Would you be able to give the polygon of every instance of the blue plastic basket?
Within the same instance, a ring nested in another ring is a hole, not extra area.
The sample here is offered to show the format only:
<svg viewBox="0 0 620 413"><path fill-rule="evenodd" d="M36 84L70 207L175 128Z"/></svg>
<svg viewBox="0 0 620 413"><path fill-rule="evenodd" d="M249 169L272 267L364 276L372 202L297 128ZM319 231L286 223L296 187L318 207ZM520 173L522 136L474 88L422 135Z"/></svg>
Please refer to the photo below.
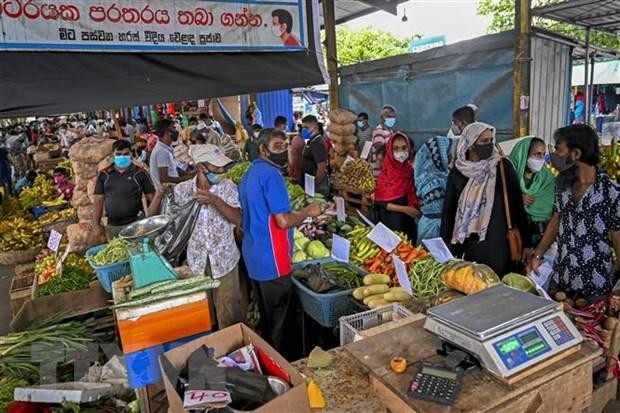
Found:
<svg viewBox="0 0 620 413"><path fill-rule="evenodd" d="M313 291L292 275L292 281L304 312L323 327L333 327L338 325L340 316L347 315L351 312L351 304L349 298L353 290L352 289L330 293L317 293ZM308 264L319 264L337 261L330 258L327 259L315 260L298 263L293 265L294 270L305 268ZM367 273L362 270L350 264L338 262L340 264L348 267L356 271L361 277Z"/></svg>
<svg viewBox="0 0 620 413"><path fill-rule="evenodd" d="M103 266L96 266L87 258L95 255L104 248L108 244L103 244L91 248L86 251L86 257L89 264L95 271L102 287L107 293L112 293L112 283L131 273L130 264L129 260Z"/></svg>

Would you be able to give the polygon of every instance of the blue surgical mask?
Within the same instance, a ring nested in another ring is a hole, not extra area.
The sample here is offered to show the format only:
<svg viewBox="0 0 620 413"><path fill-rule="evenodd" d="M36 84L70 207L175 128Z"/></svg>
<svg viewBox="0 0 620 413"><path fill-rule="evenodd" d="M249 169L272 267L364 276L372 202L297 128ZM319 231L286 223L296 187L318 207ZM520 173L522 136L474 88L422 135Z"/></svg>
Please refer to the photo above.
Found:
<svg viewBox="0 0 620 413"><path fill-rule="evenodd" d="M386 126L391 129L392 128L395 126L396 122L396 118L394 117L389 117L384 119L386 120L384 121L385 125Z"/></svg>
<svg viewBox="0 0 620 413"><path fill-rule="evenodd" d="M125 169L128 168L131 164L131 156L127 155L118 155L114 156L114 162L115 166L121 169Z"/></svg>
<svg viewBox="0 0 620 413"><path fill-rule="evenodd" d="M312 138L312 131L306 128L303 128L301 131L301 136L304 140L308 140L308 139Z"/></svg>
<svg viewBox="0 0 620 413"><path fill-rule="evenodd" d="M361 129L363 129L365 125L365 122L363 121L357 121L356 123L358 128Z"/></svg>
<svg viewBox="0 0 620 413"><path fill-rule="evenodd" d="M220 183L221 181L221 174L219 174L211 172L208 172L204 175L206 175L207 179L211 185L216 185Z"/></svg>

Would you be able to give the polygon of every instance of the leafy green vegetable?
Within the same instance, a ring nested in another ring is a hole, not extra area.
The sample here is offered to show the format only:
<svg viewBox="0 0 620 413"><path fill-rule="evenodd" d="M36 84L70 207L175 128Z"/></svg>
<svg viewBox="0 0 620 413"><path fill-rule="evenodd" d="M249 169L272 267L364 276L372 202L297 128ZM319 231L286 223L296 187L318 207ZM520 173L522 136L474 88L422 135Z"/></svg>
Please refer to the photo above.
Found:
<svg viewBox="0 0 620 413"><path fill-rule="evenodd" d="M107 244L104 249L101 250L93 256L87 256L87 260L98 266L103 266L125 261L129 260L130 255L129 252L134 246L134 244L121 238L115 238Z"/></svg>
<svg viewBox="0 0 620 413"><path fill-rule="evenodd" d="M0 380L0 411L4 412L8 411L8 406L13 403L14 397L14 392L15 388L28 386L28 382L24 380L11 378L4 378Z"/></svg>
<svg viewBox="0 0 620 413"><path fill-rule="evenodd" d="M89 285L92 280L92 274L86 272L82 269L73 267L69 267L62 272L62 274L53 278L48 282L38 286L35 293L36 297L40 297L57 294L89 288Z"/></svg>
<svg viewBox="0 0 620 413"><path fill-rule="evenodd" d="M251 162L242 162L236 164L229 170L224 174L224 177L229 179L233 181L237 186L241 181L243 177L247 172L250 168L252 164Z"/></svg>

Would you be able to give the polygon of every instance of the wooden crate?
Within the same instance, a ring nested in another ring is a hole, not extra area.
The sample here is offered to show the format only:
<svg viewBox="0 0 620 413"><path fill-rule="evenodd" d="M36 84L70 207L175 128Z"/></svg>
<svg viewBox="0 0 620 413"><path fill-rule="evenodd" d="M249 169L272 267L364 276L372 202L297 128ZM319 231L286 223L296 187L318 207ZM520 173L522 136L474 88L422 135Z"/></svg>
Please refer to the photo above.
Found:
<svg viewBox="0 0 620 413"><path fill-rule="evenodd" d="M32 298L32 294L36 280L34 272L29 273L20 273L19 276L14 276L12 280L9 294L10 296L12 316L16 315L24 304Z"/></svg>
<svg viewBox="0 0 620 413"><path fill-rule="evenodd" d="M362 193L362 192L353 190L349 188L337 187L335 192L345 200L345 206L347 213L353 215L355 214L355 210L359 210L367 214L371 211L373 205L373 201L370 194Z"/></svg>

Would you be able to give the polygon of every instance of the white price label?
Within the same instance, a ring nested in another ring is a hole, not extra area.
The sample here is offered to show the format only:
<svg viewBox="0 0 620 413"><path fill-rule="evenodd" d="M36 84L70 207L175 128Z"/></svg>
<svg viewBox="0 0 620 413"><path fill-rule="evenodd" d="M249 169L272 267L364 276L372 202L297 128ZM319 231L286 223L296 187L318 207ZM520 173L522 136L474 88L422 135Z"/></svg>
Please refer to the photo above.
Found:
<svg viewBox="0 0 620 413"><path fill-rule="evenodd" d="M229 392L225 391L190 390L184 393L184 407L188 408L200 406L215 405L227 405L231 403L231 397Z"/></svg>
<svg viewBox="0 0 620 413"><path fill-rule="evenodd" d="M376 225L368 235L369 240L370 239L387 252L391 252L398 246L401 241L399 237L391 230L382 223L381 222Z"/></svg>
<svg viewBox="0 0 620 413"><path fill-rule="evenodd" d="M304 183L305 189L305 193L311 197L315 197L315 177L311 175L307 174L305 174L305 179Z"/></svg>
<svg viewBox="0 0 620 413"><path fill-rule="evenodd" d="M346 215L344 198L336 196L334 199L336 206L337 217L338 221L343 222L345 222L346 218Z"/></svg>
<svg viewBox="0 0 620 413"><path fill-rule="evenodd" d="M362 147L362 152L360 156L361 159L368 159L372 146L372 142L368 141L366 143L365 141L363 148Z"/></svg>
<svg viewBox="0 0 620 413"><path fill-rule="evenodd" d="M442 264L453 259L454 258L450 251L445 243L442 238L434 238L430 239L422 240L422 242L426 247L435 260Z"/></svg>
<svg viewBox="0 0 620 413"><path fill-rule="evenodd" d="M396 254L392 254L392 258L394 263L396 274L400 285L408 294L413 295L412 289L406 268L405 264Z"/></svg>
<svg viewBox="0 0 620 413"><path fill-rule="evenodd" d="M47 245L48 249L49 249L55 252L59 252L58 251L62 237L61 233L55 230L51 230Z"/></svg>
<svg viewBox="0 0 620 413"><path fill-rule="evenodd" d="M350 247L350 241L345 238L340 236L336 234L333 234L332 245L332 258L338 261L349 263Z"/></svg>

